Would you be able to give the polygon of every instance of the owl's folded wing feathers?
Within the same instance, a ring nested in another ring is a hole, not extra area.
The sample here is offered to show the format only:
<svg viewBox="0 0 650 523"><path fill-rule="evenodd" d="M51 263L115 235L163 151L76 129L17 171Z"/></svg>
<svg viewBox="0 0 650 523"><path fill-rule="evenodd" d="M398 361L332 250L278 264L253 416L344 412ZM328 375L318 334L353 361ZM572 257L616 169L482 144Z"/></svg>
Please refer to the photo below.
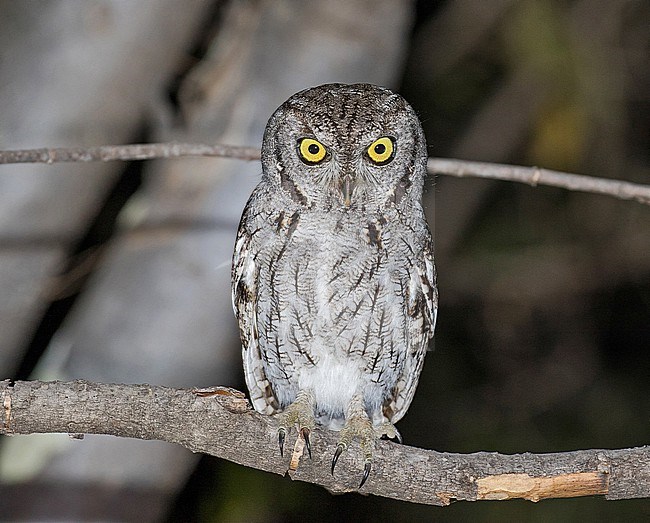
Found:
<svg viewBox="0 0 650 523"><path fill-rule="evenodd" d="M250 249L251 238L244 227L240 227L237 238L233 257L232 276L232 301L235 314L238 320L242 344L242 355L244 367L245 378L255 410L263 414L273 414L277 409L277 403L270 384L264 371L259 344L259 334L257 328L256 305L258 269L253 254Z"/></svg>
<svg viewBox="0 0 650 523"><path fill-rule="evenodd" d="M394 394L386 403L383 410L386 418L393 423L399 421L409 408L415 392L430 338L433 336L436 322L438 302L432 240L429 238L418 261L410 269L410 282L407 300L410 341L403 370L393 390Z"/></svg>

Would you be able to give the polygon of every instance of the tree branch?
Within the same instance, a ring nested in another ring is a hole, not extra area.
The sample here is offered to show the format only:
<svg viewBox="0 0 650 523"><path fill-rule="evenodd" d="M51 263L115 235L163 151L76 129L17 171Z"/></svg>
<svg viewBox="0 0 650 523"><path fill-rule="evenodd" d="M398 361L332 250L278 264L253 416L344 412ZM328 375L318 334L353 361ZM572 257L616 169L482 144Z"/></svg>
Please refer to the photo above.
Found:
<svg viewBox="0 0 650 523"><path fill-rule="evenodd" d="M533 186L540 185L554 186L571 190L607 195L626 200L633 200L650 206L650 186L623 181L560 172L534 167L526 167L438 158L428 158L428 170L430 174L442 174L460 177L475 177L525 183ZM31 163L85 162L123 160L145 160L158 158L201 157L224 157L243 160L258 160L260 156L259 149L253 147L175 143L158 143L82 148L48 148L0 151L0 164Z"/></svg>
<svg viewBox="0 0 650 523"><path fill-rule="evenodd" d="M175 158L192 156L197 157L224 157L251 161L260 159L260 152L258 148L241 146L192 144L184 143L155 143L151 144L141 144L91 147L87 148L76 147L72 148L47 148L0 151L0 164L31 163L45 163L111 161L118 160L126 161L162 158Z"/></svg>
<svg viewBox="0 0 650 523"><path fill-rule="evenodd" d="M561 172L537 167L527 167L490 163L430 158L428 162L428 169L430 173L437 173L460 177L473 177L525 183L532 186L543 185L557 187L571 190L612 196L624 200L635 200L640 203L650 205L650 186L629 182Z"/></svg>
<svg viewBox="0 0 650 523"><path fill-rule="evenodd" d="M242 393L225 387L187 390L145 385L100 384L85 381L57 382L22 381L14 382L0 381L0 435L64 432L79 440L85 434L103 434L144 439L155 439L179 444L193 452L202 452L254 468L283 475L287 473L289 458L280 456L277 445L277 427L273 418L260 415L252 410ZM593 495L604 495L608 500L650 497L650 446L619 450L587 450L562 453L506 455L483 452L468 454L441 453L382 441L377 445L371 476L361 492L397 499L433 505L447 505L453 500L499 500L521 498L536 501L541 499ZM354 443L339 461L335 476L330 475L330 462L336 446L337 433L319 429L312 437L312 460L303 458L297 470L288 472L292 478L320 485L336 492L356 491L363 467L360 448ZM297 440L293 458L300 459L301 440Z"/></svg>

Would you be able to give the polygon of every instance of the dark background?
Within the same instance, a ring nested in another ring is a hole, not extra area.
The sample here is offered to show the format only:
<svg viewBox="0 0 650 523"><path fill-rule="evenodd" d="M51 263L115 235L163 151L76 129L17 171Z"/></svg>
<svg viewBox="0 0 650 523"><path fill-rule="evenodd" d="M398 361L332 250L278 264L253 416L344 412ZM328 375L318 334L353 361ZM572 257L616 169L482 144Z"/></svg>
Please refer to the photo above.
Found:
<svg viewBox="0 0 650 523"><path fill-rule="evenodd" d="M441 308L433 352L428 355L413 405L399 427L407 444L452 452L496 451L506 453L563 451L590 448L621 448L648 444L650 433L650 212L638 204L544 187L532 188L506 182L454 181L439 178L428 184L428 213L444 251L437 254ZM432 49L447 2L420 1L417 5L417 16L399 90L420 113L432 155L530 165L647 183L650 154L649 69L635 69L633 57L648 49L648 5L628 3L621 19L593 23L598 11L583 14L594 33L576 36L572 23L580 2L524 2L505 11L478 37L448 30L446 44L456 56L441 65L434 62L446 49ZM333 496L318 487L296 483L206 457L180 497L173 519L192 509L200 520L211 517L247 521L365 521L461 520L482 521L642 521L650 517L647 499L611 503L598 499L463 503L442 509L362 496ZM533 106L512 75L532 75L534 88L552 93ZM494 111L487 125L477 111ZM612 82L618 94L598 92ZM610 62L622 76L610 79ZM444 214L462 212L462 221ZM478 155L467 152L479 141Z"/></svg>
<svg viewBox="0 0 650 523"><path fill-rule="evenodd" d="M504 453L569 451L575 449L632 447L650 444L650 208L639 203L545 187L531 187L513 183L439 176L428 181L424 205L435 237L440 301L437 332L410 410L398 427L407 445L452 452L496 451ZM650 183L650 5L643 1L587 1L537 0L484 2L418 1L413 6L405 49L392 85L414 106L424 124L431 156L530 165L641 183ZM203 456L194 470L155 499L127 495L134 505L156 504L151 521L417 521L649 521L650 508L647 500L608 502L601 498L469 503L461 501L443 509L360 495L332 495L323 489ZM32 379L63 326L91 307L83 295L106 268L105 250L125 237L119 221L133 214L134 195L147 186L163 192L137 162L107 178L104 191L75 222L84 224L66 241L61 260L50 271L55 276L73 274L35 309L7 378ZM174 126L201 119L188 110L187 77L210 54L208 42L228 29L223 24L227 2L206 2L190 37L183 40L187 55L166 72L164 100L177 110ZM187 386L219 383L246 390L235 344L228 349L228 363L238 370L215 378L171 379L162 374L151 379L134 364L110 377L69 371L63 376ZM25 507L43 506L40 515L52 508L42 493L65 498L65 491L45 488L47 473L39 479L13 483L4 476L6 492L20 501L0 511L0 519L27 519ZM144 112L119 139L110 134L91 145L177 138L173 133L155 131L157 119ZM4 250L23 245L24 233L0 236ZM213 227L215 218L189 213L202 232ZM84 480L89 499L101 499L102 484ZM188 215L172 213L160 221L182 228ZM89 511L78 519L109 517L109 508ZM2 148L55 145L59 143L16 144L3 140ZM182 177L191 176L191 162L175 164ZM391 14L373 12L373 2L365 2L368 17ZM141 492L125 481L119 492ZM371 56L369 68L380 67L381 56ZM138 230L139 241L148 241L147 228ZM170 194L192 190L177 184ZM171 19L180 8L168 2ZM82 145L82 141L61 140L63 145ZM230 258L225 250L213 265ZM227 294L208 298L227 302ZM119 324L111 334L127 332ZM264 2L243 2L256 8ZM182 372L182 358L173 365Z"/></svg>

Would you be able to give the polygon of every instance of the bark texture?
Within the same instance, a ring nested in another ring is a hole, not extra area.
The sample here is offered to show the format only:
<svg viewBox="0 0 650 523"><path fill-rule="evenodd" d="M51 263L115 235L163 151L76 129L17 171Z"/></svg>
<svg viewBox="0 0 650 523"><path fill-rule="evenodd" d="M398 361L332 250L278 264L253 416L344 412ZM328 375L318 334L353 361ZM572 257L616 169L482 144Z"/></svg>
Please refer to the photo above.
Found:
<svg viewBox="0 0 650 523"><path fill-rule="evenodd" d="M226 387L214 387L206 389L177 389L147 385L102 384L79 380L67 382L5 381L0 386L3 411L0 423L0 434L67 433L73 438L82 439L84 434L102 434L176 443L194 452L202 452L247 466L283 475L288 472L289 456L281 457L277 448L276 427L273 418L262 416L252 411L243 393ZM382 441L377 448L372 474L361 492L412 502L435 505L447 505L453 500L503 500L521 498L533 501L549 498L603 495L610 500L650 497L650 446L617 450L592 449L560 453L506 455L489 452L466 454L442 453ZM363 467L359 445L353 445L339 461L335 476L330 475L330 462L335 449L337 434L326 430L317 430L312 439L312 461L303 457L297 470L290 473L293 479L321 485L334 492L356 491ZM297 439L296 446L301 451L301 442Z"/></svg>

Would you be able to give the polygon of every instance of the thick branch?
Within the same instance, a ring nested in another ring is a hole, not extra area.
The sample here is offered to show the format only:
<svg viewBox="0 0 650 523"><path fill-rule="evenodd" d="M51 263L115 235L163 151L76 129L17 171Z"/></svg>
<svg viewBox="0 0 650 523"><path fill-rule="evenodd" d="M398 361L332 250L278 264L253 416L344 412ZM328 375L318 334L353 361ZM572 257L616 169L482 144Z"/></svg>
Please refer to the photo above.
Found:
<svg viewBox="0 0 650 523"><path fill-rule="evenodd" d="M475 177L519 182L531 185L548 185L578 191L607 195L626 200L634 200L650 206L650 186L628 182L560 172L534 167L526 167L438 158L429 158L428 163L428 171L432 174L436 173L460 177ZM0 164L21 163L39 163L80 162L126 160L143 160L159 158L175 158L191 156L206 157L225 157L243 160L256 160L260 158L259 149L253 147L173 143L159 143L83 148L48 148L0 151Z"/></svg>
<svg viewBox="0 0 650 523"><path fill-rule="evenodd" d="M117 385L86 382L16 382L0 381L0 399L4 409L0 418L0 435L64 432L78 438L80 434L108 434L117 436L160 440L179 444L194 452L203 452L247 466L284 475L290 459L280 457L277 445L277 429L272 418L259 415L251 410L242 393L218 386L212 390L186 390L144 385ZM541 499L603 494L608 499L620 499L650 497L650 447L616 450L589 450L550 454L505 455L494 453L455 454L435 452L381 441L375 453L372 473L362 491L380 496L434 505L447 505L452 500L508 499L521 498L537 501ZM354 443L338 462L336 476L330 475L330 461L335 449L337 433L319 429L312 437L313 461L303 457L299 468L291 474L294 479L322 485L335 492L355 491L363 466L359 447Z"/></svg>

